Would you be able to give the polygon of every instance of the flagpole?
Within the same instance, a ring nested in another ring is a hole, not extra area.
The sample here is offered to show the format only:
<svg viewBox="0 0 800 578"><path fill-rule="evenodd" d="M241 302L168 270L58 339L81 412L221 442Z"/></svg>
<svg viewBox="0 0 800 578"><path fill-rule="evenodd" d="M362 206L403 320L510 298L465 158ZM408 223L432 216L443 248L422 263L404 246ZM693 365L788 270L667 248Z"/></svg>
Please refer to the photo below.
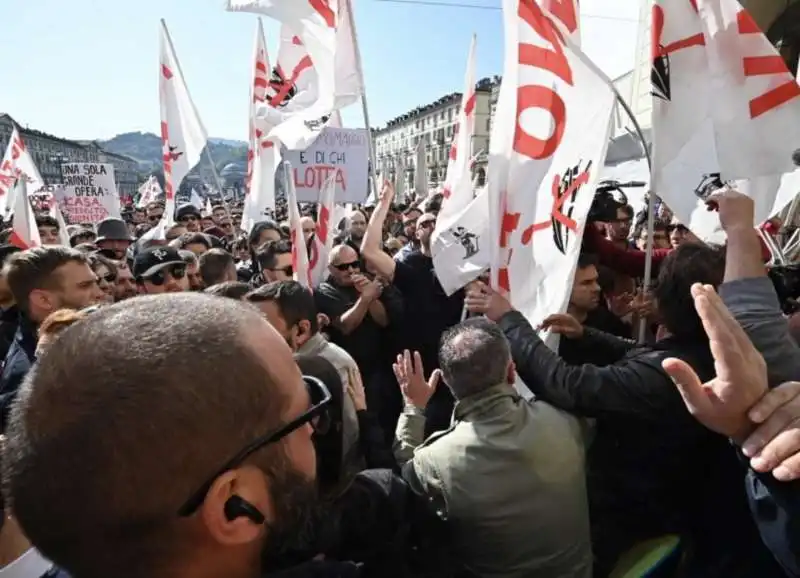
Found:
<svg viewBox="0 0 800 578"><path fill-rule="evenodd" d="M647 221L648 241L645 250L646 255L643 285L643 293L646 294L649 290L652 284L653 245L652 241L655 221L655 194L651 189L648 195L648 217ZM625 112L634 128L635 133L639 140L652 177L652 160L650 151L642 129L635 115L629 105L621 95L613 83L608 82L618 102ZM642 344L645 340L647 323L645 319L641 319L639 324L638 341Z"/></svg>
<svg viewBox="0 0 800 578"><path fill-rule="evenodd" d="M221 180L215 166L213 158L210 151L210 142L206 144L205 150L211 169L213 178L221 196L221 200L228 214L232 213L225 198Z"/></svg>
<svg viewBox="0 0 800 578"><path fill-rule="evenodd" d="M356 67L361 83L362 90L360 97L364 120L368 134L368 149L372 175L372 179L369 180L373 187L376 201L378 197L378 184L375 179L377 174L377 165L374 144L369 117L365 82L361 55L353 13L352 5L349 0L344 0L347 4L348 19L353 38L353 46L356 58Z"/></svg>

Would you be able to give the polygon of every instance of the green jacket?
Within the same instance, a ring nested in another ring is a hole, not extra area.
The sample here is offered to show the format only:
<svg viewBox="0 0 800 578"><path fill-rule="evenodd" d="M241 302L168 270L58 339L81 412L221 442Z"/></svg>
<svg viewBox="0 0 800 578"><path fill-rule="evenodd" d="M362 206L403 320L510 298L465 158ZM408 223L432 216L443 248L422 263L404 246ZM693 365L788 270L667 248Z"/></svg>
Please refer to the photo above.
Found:
<svg viewBox="0 0 800 578"><path fill-rule="evenodd" d="M407 461L402 473L411 486L424 495L450 528L455 557L482 578L591 578L592 564L582 431L577 419L542 402L524 400L511 385L501 384L457 402L450 429L433 435L423 443L424 416L410 407L401 416L398 423L395 455L401 463Z"/></svg>

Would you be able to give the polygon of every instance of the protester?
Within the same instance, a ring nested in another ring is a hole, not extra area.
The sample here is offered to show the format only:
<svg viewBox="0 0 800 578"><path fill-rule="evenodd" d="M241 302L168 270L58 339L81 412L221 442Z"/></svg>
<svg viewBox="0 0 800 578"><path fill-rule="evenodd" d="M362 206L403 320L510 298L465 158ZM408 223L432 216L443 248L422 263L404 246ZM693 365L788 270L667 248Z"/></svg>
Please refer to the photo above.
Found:
<svg viewBox="0 0 800 578"><path fill-rule="evenodd" d="M140 298L106 307L63 332L32 373L15 408L8 436L6 479L18 524L42 553L73 576L164 575L255 578L261 576L261 562L305 540L304 530L315 505L315 459L311 425L331 398L319 380L303 378L283 340L256 311L230 300L187 294ZM213 356L196 356L198 341L214 352ZM78 501L63 496L82 496Z"/></svg>

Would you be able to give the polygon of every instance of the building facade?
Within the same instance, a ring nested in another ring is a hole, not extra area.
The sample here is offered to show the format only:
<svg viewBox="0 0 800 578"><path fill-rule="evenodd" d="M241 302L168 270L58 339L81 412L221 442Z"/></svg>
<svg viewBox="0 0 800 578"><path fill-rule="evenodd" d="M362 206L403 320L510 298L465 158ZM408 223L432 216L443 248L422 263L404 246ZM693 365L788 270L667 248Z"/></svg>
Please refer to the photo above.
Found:
<svg viewBox="0 0 800 578"><path fill-rule="evenodd" d="M452 93L428 105L419 107L388 122L385 127L373 131L377 168L377 172L394 181L398 177L405 179L407 189L413 189L415 181L416 150L419 142L423 141L426 151L426 170L430 188L443 185L454 133L458 120L462 97L462 93ZM484 78L476 84L475 128L470 138L470 146L468 154L472 157L481 152L488 152L490 129L490 102L493 88L497 82L497 78ZM480 181L482 172L485 180L485 168L476 163L473 169Z"/></svg>
<svg viewBox="0 0 800 578"><path fill-rule="evenodd" d="M4 154L14 128L16 126L40 173L47 185L62 183L61 163L70 162L108 163L114 165L118 193L122 196L135 195L139 182L138 163L133 159L104 150L94 142L82 142L65 139L37 130L24 127L9 115L0 113L0 155Z"/></svg>

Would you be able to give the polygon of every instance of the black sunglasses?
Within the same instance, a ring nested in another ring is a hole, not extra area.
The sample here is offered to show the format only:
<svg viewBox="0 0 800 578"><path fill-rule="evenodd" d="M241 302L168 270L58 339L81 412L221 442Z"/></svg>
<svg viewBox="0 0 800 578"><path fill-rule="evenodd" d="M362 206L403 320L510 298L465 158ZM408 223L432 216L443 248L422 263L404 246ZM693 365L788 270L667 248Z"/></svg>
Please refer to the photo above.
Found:
<svg viewBox="0 0 800 578"><path fill-rule="evenodd" d="M183 223L190 222L196 222L199 220L197 216L191 215L187 215L189 216L183 216L180 220L179 218L179 222Z"/></svg>
<svg viewBox="0 0 800 578"><path fill-rule="evenodd" d="M116 282L116 275L112 273L107 273L106 275L102 276L98 276L98 281L102 280L109 284L112 284Z"/></svg>
<svg viewBox="0 0 800 578"><path fill-rule="evenodd" d="M163 215L151 215L147 217L148 221L153 222L157 222L161 220L162 216Z"/></svg>
<svg viewBox="0 0 800 578"><path fill-rule="evenodd" d="M271 271L276 272L280 271L284 273L286 275L291 277L293 274L293 265L289 265L282 268L272 269L268 269Z"/></svg>
<svg viewBox="0 0 800 578"><path fill-rule="evenodd" d="M153 285L160 286L166 282L166 275L167 273L172 277L177 280L183 279L186 274L186 268L183 266L176 266L158 271L151 276L144 279Z"/></svg>
<svg viewBox="0 0 800 578"><path fill-rule="evenodd" d="M359 261L354 261L354 262L338 264L339 265L333 265L334 268L338 270L343 272L348 270L352 268L352 269L361 270L361 265Z"/></svg>
<svg viewBox="0 0 800 578"><path fill-rule="evenodd" d="M191 516L202 504L208 492L216 479L225 473L237 467L254 453L267 446L278 442L300 428L307 424L311 424L316 430L321 427L325 410L331 399L331 393L324 384L316 378L309 376L302 376L311 401L311 407L300 416L284 425L258 438L239 451L202 484L181 507L178 511L178 515L182 517ZM321 420L315 423L316 418Z"/></svg>

